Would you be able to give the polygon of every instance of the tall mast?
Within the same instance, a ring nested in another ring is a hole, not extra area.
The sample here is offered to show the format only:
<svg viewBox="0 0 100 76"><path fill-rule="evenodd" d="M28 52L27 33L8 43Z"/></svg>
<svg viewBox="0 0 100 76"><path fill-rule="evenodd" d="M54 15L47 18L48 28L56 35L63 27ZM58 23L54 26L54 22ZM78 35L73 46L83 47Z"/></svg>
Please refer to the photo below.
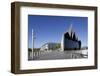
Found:
<svg viewBox="0 0 100 76"><path fill-rule="evenodd" d="M72 26L72 23L69 28L69 33L72 38L73 31Z"/></svg>
<svg viewBox="0 0 100 76"><path fill-rule="evenodd" d="M35 40L34 34L34 30L32 28L32 58L33 60L34 50L34 38Z"/></svg>

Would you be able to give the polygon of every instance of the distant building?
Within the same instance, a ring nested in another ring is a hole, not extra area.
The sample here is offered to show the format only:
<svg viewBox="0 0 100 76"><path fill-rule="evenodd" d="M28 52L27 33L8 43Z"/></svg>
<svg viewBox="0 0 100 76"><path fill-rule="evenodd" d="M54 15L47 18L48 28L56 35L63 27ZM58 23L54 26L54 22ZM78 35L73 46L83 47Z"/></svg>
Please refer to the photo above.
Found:
<svg viewBox="0 0 100 76"><path fill-rule="evenodd" d="M55 50L59 48L61 48L57 46L61 44L59 43L47 43L43 45L40 49L41 50Z"/></svg>
<svg viewBox="0 0 100 76"><path fill-rule="evenodd" d="M61 43L61 47L62 51L67 50L74 50L81 49L81 41L77 39L79 38L77 37L75 32L73 32L72 27L72 25L71 25L68 32L65 32L62 37Z"/></svg>

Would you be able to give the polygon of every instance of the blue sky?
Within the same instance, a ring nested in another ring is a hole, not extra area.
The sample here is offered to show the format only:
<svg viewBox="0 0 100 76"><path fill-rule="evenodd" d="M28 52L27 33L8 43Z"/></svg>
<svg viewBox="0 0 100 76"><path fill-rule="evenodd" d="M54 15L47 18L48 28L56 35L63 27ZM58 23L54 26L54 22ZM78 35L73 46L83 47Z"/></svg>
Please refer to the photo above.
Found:
<svg viewBox="0 0 100 76"><path fill-rule="evenodd" d="M48 42L55 42L59 43L61 42L62 34L67 31L68 31L69 28L72 23L73 32L74 31L78 37L79 41L80 39L82 43L82 48L83 46L87 46L87 44L88 40L87 42L88 37L87 39L88 35L88 18L86 17L77 17L71 16L73 17L69 16L52 16L36 15L28 15L28 47L30 48L32 47L31 43L32 45L32 37L31 39L32 35L32 29L34 29L34 35L36 38L34 42L34 47L37 48L41 47L42 45Z"/></svg>

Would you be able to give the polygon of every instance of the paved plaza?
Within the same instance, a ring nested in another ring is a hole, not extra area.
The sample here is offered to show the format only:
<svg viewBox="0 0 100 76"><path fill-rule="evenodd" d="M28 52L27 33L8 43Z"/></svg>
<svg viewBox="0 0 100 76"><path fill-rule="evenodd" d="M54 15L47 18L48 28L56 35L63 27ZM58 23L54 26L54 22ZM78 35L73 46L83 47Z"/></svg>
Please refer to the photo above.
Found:
<svg viewBox="0 0 100 76"><path fill-rule="evenodd" d="M87 54L82 54L82 52L81 51L77 51L73 50L75 51L59 51L45 52L38 52L36 53L34 52L35 55L34 55L33 59L30 57L29 56L28 60L48 60L61 59L74 59L83 58L87 58L88 57Z"/></svg>

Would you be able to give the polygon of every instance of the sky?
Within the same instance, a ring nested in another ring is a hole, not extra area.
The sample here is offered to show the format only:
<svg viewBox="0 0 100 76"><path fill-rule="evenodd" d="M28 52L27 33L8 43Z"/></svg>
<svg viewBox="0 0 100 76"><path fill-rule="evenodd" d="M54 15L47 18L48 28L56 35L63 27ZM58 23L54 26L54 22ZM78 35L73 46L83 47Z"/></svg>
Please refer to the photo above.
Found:
<svg viewBox="0 0 100 76"><path fill-rule="evenodd" d="M44 44L50 42L60 43L62 38L62 35L69 30L70 26L71 24L72 26L73 31L77 34L75 35L78 36L78 39L81 40L82 44L82 48L83 47L88 45L87 41L88 43L88 17L82 17L66 16L53 16L47 15L49 16L43 15L28 15L28 47L31 48L32 46L32 28L34 31L34 35L35 39L34 40L34 46L35 48L39 48Z"/></svg>

